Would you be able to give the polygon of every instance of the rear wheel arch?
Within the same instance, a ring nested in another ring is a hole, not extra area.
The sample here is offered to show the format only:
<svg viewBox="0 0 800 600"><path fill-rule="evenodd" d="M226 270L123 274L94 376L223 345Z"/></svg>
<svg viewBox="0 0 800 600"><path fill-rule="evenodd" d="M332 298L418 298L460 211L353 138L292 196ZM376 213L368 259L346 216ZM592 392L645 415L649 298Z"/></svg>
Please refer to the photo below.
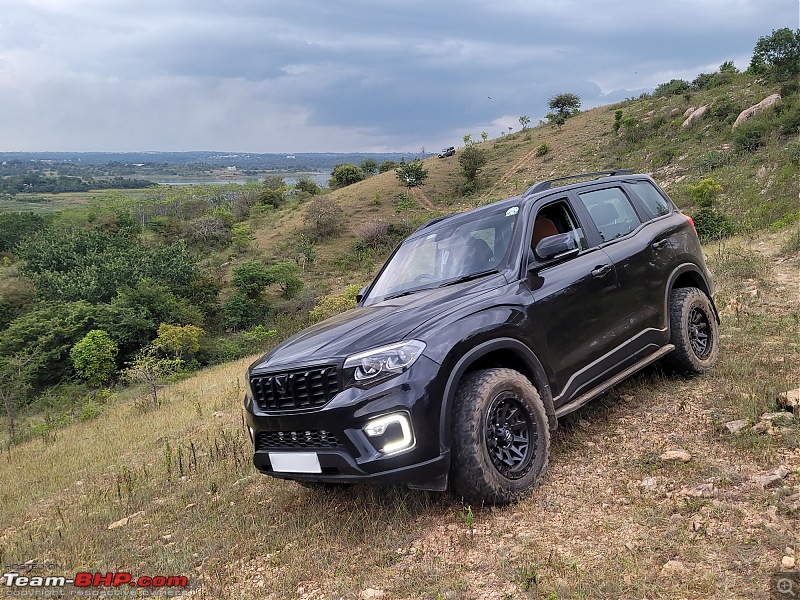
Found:
<svg viewBox="0 0 800 600"><path fill-rule="evenodd" d="M552 431L558 427L554 409L552 394L544 367L528 346L515 338L499 338L482 343L463 354L451 371L444 389L440 420L440 437L444 448L450 448L452 443L451 439L453 406L459 384L466 375L475 371L495 367L509 368L518 371L528 378L539 393L548 418L549 427Z"/></svg>
<svg viewBox="0 0 800 600"><path fill-rule="evenodd" d="M664 302L664 311L663 313L666 324L669 325L670 304L670 300L673 290L683 288L696 288L702 291L708 298L717 321L719 323L719 316L713 298L711 282L707 281L705 277L696 265L690 263L682 265L673 271L666 286Z"/></svg>

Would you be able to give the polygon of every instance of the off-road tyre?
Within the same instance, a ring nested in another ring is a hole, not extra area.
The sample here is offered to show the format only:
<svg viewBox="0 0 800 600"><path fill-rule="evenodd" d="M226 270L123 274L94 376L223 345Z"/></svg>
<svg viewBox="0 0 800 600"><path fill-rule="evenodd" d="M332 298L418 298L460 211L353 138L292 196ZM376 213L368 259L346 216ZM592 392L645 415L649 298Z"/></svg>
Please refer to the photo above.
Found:
<svg viewBox="0 0 800 600"><path fill-rule="evenodd" d="M676 349L664 358L665 366L678 373L690 375L704 373L716 364L719 354L719 328L715 313L708 297L699 288L690 287L673 289L670 295L669 313L670 319L670 341Z"/></svg>
<svg viewBox="0 0 800 600"><path fill-rule="evenodd" d="M504 368L492 368L471 373L465 376L458 386L453 412L451 478L452 491L458 497L472 504L508 504L525 497L546 470L550 448L550 435L547 416L539 394L531 382L518 371Z"/></svg>

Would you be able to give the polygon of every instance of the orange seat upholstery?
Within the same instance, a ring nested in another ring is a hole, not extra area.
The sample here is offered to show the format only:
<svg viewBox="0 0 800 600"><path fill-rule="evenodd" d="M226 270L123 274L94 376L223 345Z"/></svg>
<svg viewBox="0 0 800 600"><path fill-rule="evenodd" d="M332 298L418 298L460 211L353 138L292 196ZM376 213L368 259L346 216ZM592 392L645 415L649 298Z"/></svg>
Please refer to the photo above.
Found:
<svg viewBox="0 0 800 600"><path fill-rule="evenodd" d="M531 245L534 249L541 239L549 236L558 234L559 233L553 221L546 217L539 214L535 220Z"/></svg>

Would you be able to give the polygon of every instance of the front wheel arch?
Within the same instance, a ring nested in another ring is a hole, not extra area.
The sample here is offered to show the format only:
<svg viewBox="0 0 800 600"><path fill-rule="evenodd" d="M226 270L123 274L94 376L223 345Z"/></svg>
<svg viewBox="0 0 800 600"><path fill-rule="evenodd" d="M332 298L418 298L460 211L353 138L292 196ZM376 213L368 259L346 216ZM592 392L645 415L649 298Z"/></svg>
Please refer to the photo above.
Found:
<svg viewBox="0 0 800 600"><path fill-rule="evenodd" d="M544 367L529 347L519 340L512 338L498 338L478 345L462 355L451 371L444 389L440 418L440 438L443 450L450 449L452 445L452 411L457 389L463 377L476 367L480 360L495 352L511 352L519 360L519 364L524 365L524 369L519 369L531 382L540 396L548 419L548 424L551 431L557 429L558 423L553 405L552 393Z"/></svg>

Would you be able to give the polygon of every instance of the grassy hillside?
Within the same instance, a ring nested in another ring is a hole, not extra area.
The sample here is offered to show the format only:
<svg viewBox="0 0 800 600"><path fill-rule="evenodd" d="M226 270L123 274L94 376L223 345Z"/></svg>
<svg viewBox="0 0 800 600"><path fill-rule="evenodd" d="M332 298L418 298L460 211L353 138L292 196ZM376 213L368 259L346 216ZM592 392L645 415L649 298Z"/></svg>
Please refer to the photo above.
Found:
<svg viewBox="0 0 800 600"><path fill-rule="evenodd" d="M691 188L709 176L722 188L713 199L714 215L726 217L736 235L704 246L718 289L723 349L718 367L706 376L689 379L666 377L656 366L563 420L554 435L550 471L528 500L507 508L469 507L448 496L390 488L359 487L334 493L315 492L257 475L250 463L250 443L241 417L242 377L251 357L205 370L163 389L160 408L154 410L144 391L129 387L87 419L5 448L0 468L0 562L7 567L35 562L28 575L72 575L78 571L128 571L135 575L186 575L190 582L186 598L673 598L766 597L771 574L800 560L800 429L796 415L782 410L780 396L800 384L800 222L796 95L750 124L752 138L736 137L730 117L781 88L738 74L719 87L660 97L647 97L579 113L559 128L541 126L478 144L488 157L474 194L464 196L458 156L424 161L430 176L421 190L405 190L391 171L325 195L341 205L347 218L335 235L316 240L313 260L301 263L306 290L292 301L273 297L272 324L282 337L303 324L320 295L367 282L400 236L434 215L465 209L522 192L532 181L619 166L651 173L688 212L699 211ZM233 268L251 259L272 261L293 256L295 244L310 234L303 217L311 200L291 200L280 209L252 211L254 246L245 251L209 250L203 264L227 281ZM380 244L365 244L364 225L380 221L391 225ZM708 116L690 127L681 127L687 108L709 105ZM688 462L674 462L660 457L674 448L690 453ZM758 145L743 150L742 143L758 138ZM744 421L736 435L727 425Z"/></svg>
<svg viewBox="0 0 800 600"><path fill-rule="evenodd" d="M443 159L432 157L423 162L430 176L423 186L408 191L391 171L330 193L327 197L341 204L348 217L339 235L317 243L318 260L306 266L308 281L318 284L321 277L334 291L349 283L366 283L387 254L389 245L377 252L358 251L356 244L365 223L377 221L412 227L436 215L468 209L480 204L517 195L537 180L620 167L649 173L665 188L683 210L696 211L690 189L702 179L711 177L721 188L714 202L718 212L728 218L737 232L750 232L766 227L781 227L800 220L800 139L800 100L792 89L778 110L772 109L739 127L739 134L731 127L739 112L774 93L786 92L780 84L771 84L743 74L731 74L721 86L673 95L640 98L581 112L558 128L546 124L477 144L487 154L487 165L479 172L477 193L469 196L461 195L464 179L457 155ZM269 253L303 231L303 205L286 208L265 222L256 235L259 248ZM708 106L705 117L692 126L682 127L687 109ZM622 125L614 131L615 112L622 111ZM749 139L753 149L741 149ZM543 145L548 151L540 156Z"/></svg>

